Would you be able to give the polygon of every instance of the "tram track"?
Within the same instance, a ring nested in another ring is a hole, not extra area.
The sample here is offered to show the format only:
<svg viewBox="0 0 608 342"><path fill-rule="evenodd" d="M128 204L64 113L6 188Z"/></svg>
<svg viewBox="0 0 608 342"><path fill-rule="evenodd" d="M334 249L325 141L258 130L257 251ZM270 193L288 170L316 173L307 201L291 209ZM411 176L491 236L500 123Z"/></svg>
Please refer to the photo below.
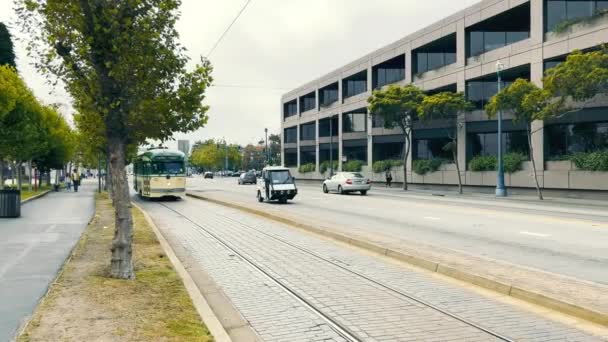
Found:
<svg viewBox="0 0 608 342"><path fill-rule="evenodd" d="M275 235L266 232L229 216L214 211L214 215L236 223L291 248L295 249L332 266L355 276L363 280L392 293L398 297L413 301L425 307L433 310L493 337L501 341L507 341L511 342L515 340L491 329L483 326L477 323L441 308L425 300L396 288L390 285L354 270L304 247L300 246ZM341 324L313 304L301 295L295 290L291 288L279 279L268 272L262 266L255 262L255 259L216 234L177 210L163 203L156 202L204 231L226 248L237 255L251 267L275 284L327 323L330 328L347 341L365 341L349 328Z"/></svg>

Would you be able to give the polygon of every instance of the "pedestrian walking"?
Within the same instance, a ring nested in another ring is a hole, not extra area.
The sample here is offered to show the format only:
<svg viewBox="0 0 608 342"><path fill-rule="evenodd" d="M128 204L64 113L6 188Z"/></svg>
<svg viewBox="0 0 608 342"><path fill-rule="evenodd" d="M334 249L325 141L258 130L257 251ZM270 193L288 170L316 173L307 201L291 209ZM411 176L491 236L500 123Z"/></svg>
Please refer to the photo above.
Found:
<svg viewBox="0 0 608 342"><path fill-rule="evenodd" d="M390 170L387 170L385 175L386 179L386 187L389 187L389 189L392 185L392 175Z"/></svg>
<svg viewBox="0 0 608 342"><path fill-rule="evenodd" d="M78 192L78 188L80 184L80 176L77 170L78 169L74 169L74 171L72 175L72 179L74 186L74 192Z"/></svg>
<svg viewBox="0 0 608 342"><path fill-rule="evenodd" d="M71 186L72 182L70 174L69 176L68 174L65 178L66 189L69 193L71 190Z"/></svg>

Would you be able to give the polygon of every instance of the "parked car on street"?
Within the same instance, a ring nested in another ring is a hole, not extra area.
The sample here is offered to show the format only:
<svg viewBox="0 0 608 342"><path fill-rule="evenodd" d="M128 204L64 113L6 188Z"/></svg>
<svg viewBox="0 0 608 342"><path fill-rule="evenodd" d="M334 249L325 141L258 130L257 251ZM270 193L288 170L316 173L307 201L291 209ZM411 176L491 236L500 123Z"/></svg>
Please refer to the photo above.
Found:
<svg viewBox="0 0 608 342"><path fill-rule="evenodd" d="M324 193L328 193L331 191L335 191L342 194L353 192L360 192L364 197L371 188L371 180L356 172L338 172L337 174L330 178L324 181L322 188Z"/></svg>
<svg viewBox="0 0 608 342"><path fill-rule="evenodd" d="M259 202L268 201L278 201L285 204L288 200L292 200L297 195L298 191L295 182L295 178L291 176L289 169L282 167L268 167L263 169L262 174L262 178L257 189L257 198Z"/></svg>
<svg viewBox="0 0 608 342"><path fill-rule="evenodd" d="M241 174L238 180L238 184L240 185L249 184L257 184L257 179L254 172L245 172Z"/></svg>
<svg viewBox="0 0 608 342"><path fill-rule="evenodd" d="M214 174L211 172L205 172L203 177L205 178L203 179L212 179L214 178Z"/></svg>

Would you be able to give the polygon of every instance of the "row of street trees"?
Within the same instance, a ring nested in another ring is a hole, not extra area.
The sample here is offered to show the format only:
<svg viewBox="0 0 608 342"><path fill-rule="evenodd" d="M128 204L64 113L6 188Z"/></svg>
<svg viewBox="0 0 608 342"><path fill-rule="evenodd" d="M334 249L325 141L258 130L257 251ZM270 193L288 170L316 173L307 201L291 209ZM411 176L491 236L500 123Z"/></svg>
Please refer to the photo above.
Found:
<svg viewBox="0 0 608 342"><path fill-rule="evenodd" d="M10 35L5 25L0 22L0 189L4 188L5 184L4 170L6 162L12 166L13 174L17 179L17 186L21 191L21 165L26 162L29 166L30 175L32 175L32 166L42 173L49 173L51 169L61 170L72 157L75 150L75 137L72 130L55 106L51 106L40 103L18 74L16 68L13 46ZM31 189L31 179L28 183Z"/></svg>
<svg viewBox="0 0 608 342"><path fill-rule="evenodd" d="M29 50L40 71L53 80L60 79L72 97L79 116L76 120L80 133L89 139L92 155L103 152L109 163L111 193L115 209L115 234L111 247L110 276L129 280L135 277L132 258L133 223L128 185L125 168L131 151L150 140L165 141L171 138L175 132L190 132L206 125L208 107L204 105L205 93L212 81L210 63L204 58L191 69L185 50L179 43L175 24L179 17L180 0L123 0L119 1L99 0L15 0L21 25L29 38Z"/></svg>
<svg viewBox="0 0 608 342"><path fill-rule="evenodd" d="M529 152L531 158L534 177L539 199L544 199L539 185L532 141L532 122L536 120L549 120L584 109L596 98L608 94L608 48L604 45L600 50L588 52L575 51L568 56L566 61L547 71L542 81L543 89L526 79L518 79L511 85L492 97L485 109L489 118L494 118L499 111L512 113L515 122L524 123L527 129ZM404 179L407 179L407 161L410 151L410 144L414 123L420 121L442 120L447 124L446 135L452 141L443 148L452 152L453 162L457 167L459 190L462 194L462 183L457 152L457 133L460 128L459 122L465 121L461 116L473 107L466 99L463 93L445 92L431 95L427 95L420 89L413 85L399 86L393 85L381 90L376 90L368 100L371 116L381 116L387 129L400 128L405 142L403 157L404 161ZM404 190L407 190L407 182L404 182Z"/></svg>
<svg viewBox="0 0 608 342"><path fill-rule="evenodd" d="M260 170L267 165L279 165L281 161L280 150L280 135L271 134L268 139L268 149L266 149L265 140L260 140L257 145L249 144L244 147L234 144L228 144L223 140L208 139L210 140L196 142L193 147L190 159L190 165L202 171L215 171L224 169L235 170L249 170L253 169Z"/></svg>

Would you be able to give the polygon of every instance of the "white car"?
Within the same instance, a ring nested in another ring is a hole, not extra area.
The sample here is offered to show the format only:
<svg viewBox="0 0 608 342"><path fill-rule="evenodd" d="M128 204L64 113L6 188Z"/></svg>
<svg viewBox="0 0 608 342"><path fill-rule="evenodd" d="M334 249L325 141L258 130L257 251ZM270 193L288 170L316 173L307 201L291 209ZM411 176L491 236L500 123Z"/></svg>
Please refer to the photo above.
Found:
<svg viewBox="0 0 608 342"><path fill-rule="evenodd" d="M371 188L371 183L370 179L366 178L359 173L355 172L339 172L329 179L325 180L323 184L323 192L328 193L331 191L335 191L342 194L353 192L360 192L364 197Z"/></svg>

